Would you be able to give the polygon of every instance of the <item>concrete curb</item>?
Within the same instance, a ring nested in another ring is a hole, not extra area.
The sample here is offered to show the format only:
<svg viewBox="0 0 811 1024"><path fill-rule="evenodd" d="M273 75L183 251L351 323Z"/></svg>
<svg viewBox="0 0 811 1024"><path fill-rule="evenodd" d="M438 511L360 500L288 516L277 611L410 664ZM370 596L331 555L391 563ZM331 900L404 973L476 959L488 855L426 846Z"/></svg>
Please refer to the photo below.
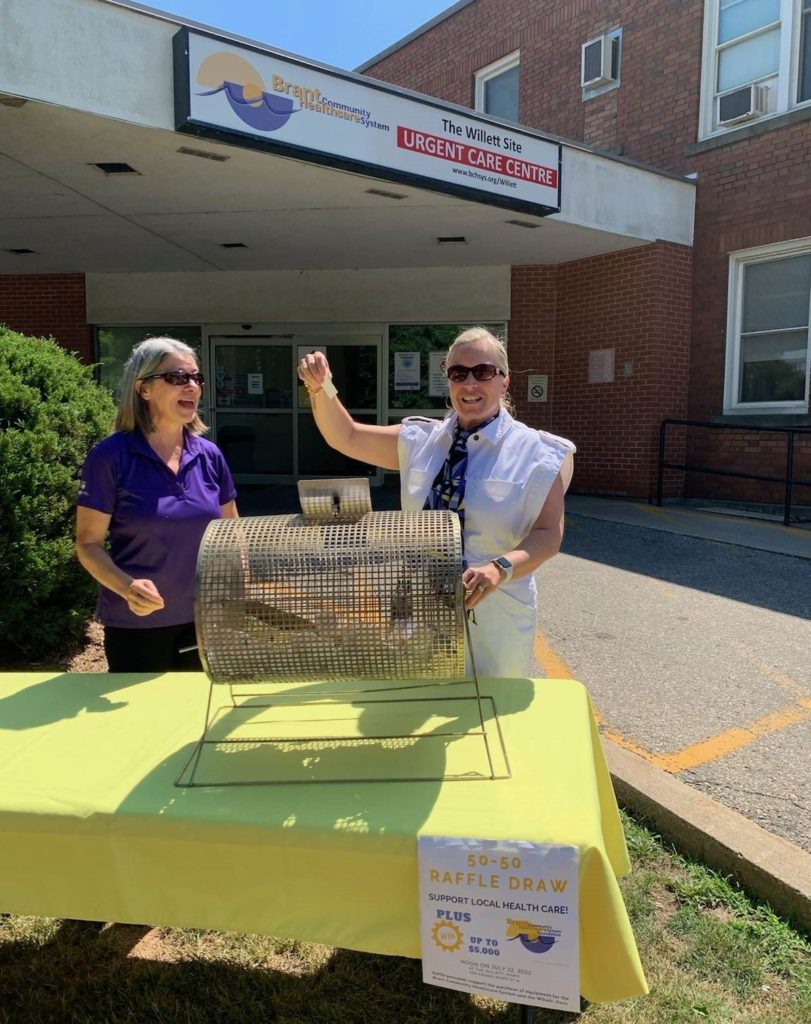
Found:
<svg viewBox="0 0 811 1024"><path fill-rule="evenodd" d="M768 832L736 812L725 807L603 736L603 746L619 804L629 810L643 815L657 826L662 837L673 843L680 852L691 855L713 869L733 877L746 889L805 932L811 933L811 855L793 844Z"/></svg>

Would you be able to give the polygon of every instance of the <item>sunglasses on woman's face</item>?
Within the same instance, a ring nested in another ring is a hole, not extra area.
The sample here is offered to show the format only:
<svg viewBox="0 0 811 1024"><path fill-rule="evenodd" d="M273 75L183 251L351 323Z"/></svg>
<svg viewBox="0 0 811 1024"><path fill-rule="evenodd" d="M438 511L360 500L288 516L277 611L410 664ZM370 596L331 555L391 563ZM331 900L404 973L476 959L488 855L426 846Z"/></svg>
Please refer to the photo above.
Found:
<svg viewBox="0 0 811 1024"><path fill-rule="evenodd" d="M198 371L173 370L152 374L139 379L145 381L153 379L162 379L171 385L180 386L185 386L191 381L202 387L206 381L203 373Z"/></svg>
<svg viewBox="0 0 811 1024"><path fill-rule="evenodd" d="M507 376L504 372L491 363L483 363L470 367L464 366L460 364L455 364L446 368L446 374L448 379L453 382L458 383L466 381L469 374L472 373L474 378L478 381L485 381L493 379L496 375Z"/></svg>

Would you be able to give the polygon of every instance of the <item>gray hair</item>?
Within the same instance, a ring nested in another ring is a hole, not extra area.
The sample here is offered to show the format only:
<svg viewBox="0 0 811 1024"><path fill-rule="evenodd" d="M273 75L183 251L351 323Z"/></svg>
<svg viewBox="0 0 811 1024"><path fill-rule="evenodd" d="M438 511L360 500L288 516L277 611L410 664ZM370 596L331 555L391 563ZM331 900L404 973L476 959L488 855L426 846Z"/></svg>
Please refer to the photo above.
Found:
<svg viewBox="0 0 811 1024"><path fill-rule="evenodd" d="M150 415L148 403L138 394L135 385L139 379L159 371L160 364L167 355L176 355L190 358L197 361L197 354L189 345L177 339L163 336L144 339L134 347L124 367L120 388L120 394L114 430L130 432L138 428L145 434L153 432L155 428ZM185 427L191 434L203 434L209 429L198 415Z"/></svg>
<svg viewBox="0 0 811 1024"><path fill-rule="evenodd" d="M452 365L452 356L463 346L474 344L484 345L490 349L493 363L506 377L510 374L507 350L502 339L497 337L484 327L477 326L465 330L456 337L448 349L445 361L448 366ZM514 414L514 408L511 396L506 392L500 401L501 407L510 413Z"/></svg>

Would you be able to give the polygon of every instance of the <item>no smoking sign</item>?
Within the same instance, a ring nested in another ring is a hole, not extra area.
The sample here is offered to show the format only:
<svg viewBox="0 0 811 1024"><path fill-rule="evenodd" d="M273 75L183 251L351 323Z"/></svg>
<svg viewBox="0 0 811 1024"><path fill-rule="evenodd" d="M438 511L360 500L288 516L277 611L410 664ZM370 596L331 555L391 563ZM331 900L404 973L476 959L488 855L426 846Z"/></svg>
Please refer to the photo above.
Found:
<svg viewBox="0 0 811 1024"><path fill-rule="evenodd" d="M527 402L546 402L548 393L548 375L529 375L528 380Z"/></svg>

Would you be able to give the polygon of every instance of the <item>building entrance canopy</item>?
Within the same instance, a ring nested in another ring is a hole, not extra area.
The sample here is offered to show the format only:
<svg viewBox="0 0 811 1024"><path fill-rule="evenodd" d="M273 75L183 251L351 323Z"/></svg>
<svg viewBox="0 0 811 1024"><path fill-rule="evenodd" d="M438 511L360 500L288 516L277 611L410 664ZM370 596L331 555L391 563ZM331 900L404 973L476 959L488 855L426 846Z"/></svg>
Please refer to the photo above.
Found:
<svg viewBox="0 0 811 1024"><path fill-rule="evenodd" d="M207 30L189 29L173 16L101 0L6 0L0 37L0 178L4 223L0 273L111 273L485 266L560 263L660 240L692 244L694 184L399 89Z"/></svg>

